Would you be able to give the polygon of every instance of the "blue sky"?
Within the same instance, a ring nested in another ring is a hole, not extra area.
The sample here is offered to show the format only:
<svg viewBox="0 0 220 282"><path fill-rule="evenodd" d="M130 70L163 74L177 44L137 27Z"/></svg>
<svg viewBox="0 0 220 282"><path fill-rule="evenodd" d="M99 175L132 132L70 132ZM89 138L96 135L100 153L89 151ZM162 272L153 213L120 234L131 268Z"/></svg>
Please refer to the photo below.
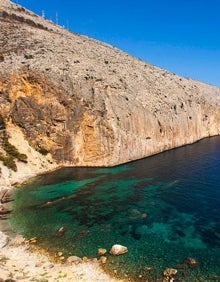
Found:
<svg viewBox="0 0 220 282"><path fill-rule="evenodd" d="M46 18L56 22L56 13L59 25L67 27L74 32L92 37L110 44L126 52L147 62L183 76L189 77L215 85L220 87L220 0L138 0L134 1L130 0L112 0L110 1L100 0L12 0L17 3L41 15L43 10Z"/></svg>

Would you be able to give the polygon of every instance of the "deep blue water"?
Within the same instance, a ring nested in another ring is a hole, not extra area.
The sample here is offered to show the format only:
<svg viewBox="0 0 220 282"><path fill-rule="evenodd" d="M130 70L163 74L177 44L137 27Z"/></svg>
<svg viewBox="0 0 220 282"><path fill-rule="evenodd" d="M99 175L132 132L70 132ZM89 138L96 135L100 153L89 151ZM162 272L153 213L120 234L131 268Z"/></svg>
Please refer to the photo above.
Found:
<svg viewBox="0 0 220 282"><path fill-rule="evenodd" d="M63 251L66 256L72 255L93 257L97 257L97 249L101 247L109 250L112 245L116 243L128 246L128 254L112 258L109 254L105 270L112 272L116 270L120 277L130 277L136 281L162 281L161 274L166 267L178 268L177 281L220 281L220 137L212 137L191 145L162 153L151 157L112 168L66 168L33 179L26 185L14 191L13 212L9 221L14 230L21 233L27 237L38 237L39 245L48 248L52 252ZM189 267L185 262L188 257L196 259L199 263L194 267ZM56 231L63 226L68 227L62 238L55 237ZM53 203L45 206L48 201Z"/></svg>

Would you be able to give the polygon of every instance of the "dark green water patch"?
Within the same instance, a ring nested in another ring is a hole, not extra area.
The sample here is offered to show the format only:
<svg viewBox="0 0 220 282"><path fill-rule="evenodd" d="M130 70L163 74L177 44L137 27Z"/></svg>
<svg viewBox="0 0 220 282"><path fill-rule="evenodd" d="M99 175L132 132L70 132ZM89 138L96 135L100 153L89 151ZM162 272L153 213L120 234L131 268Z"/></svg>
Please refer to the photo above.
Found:
<svg viewBox="0 0 220 282"><path fill-rule="evenodd" d="M28 184L14 191L13 212L10 218L10 223L13 229L29 238L37 236L40 245L54 252L63 251L66 256L72 255L92 257L97 257L97 248L104 248L109 250L113 244L120 244L128 247L128 253L117 257L113 257L109 255L105 269L122 277L129 277L136 281L162 281L162 273L166 267L179 269L175 281L220 281L220 137L207 139L195 144L160 154L149 158L112 168L67 168L32 179ZM185 262L188 257L195 258L199 262L195 267L191 267ZM66 226L66 232L60 237L55 236L58 229Z"/></svg>

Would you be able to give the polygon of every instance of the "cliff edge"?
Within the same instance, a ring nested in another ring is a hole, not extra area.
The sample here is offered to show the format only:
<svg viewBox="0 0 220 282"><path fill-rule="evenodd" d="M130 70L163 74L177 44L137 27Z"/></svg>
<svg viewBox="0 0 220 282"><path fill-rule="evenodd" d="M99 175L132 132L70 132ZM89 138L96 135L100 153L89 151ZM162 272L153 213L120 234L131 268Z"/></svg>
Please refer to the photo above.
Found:
<svg viewBox="0 0 220 282"><path fill-rule="evenodd" d="M29 175L60 166L112 166L152 155L163 151L194 142L205 137L216 135L220 133L220 89L200 82L178 76L139 60L111 46L89 38L72 33L9 1L5 0L0 2L0 152L1 176L0 185L6 184L10 177L14 181L22 175ZM15 149L20 155L10 153Z"/></svg>

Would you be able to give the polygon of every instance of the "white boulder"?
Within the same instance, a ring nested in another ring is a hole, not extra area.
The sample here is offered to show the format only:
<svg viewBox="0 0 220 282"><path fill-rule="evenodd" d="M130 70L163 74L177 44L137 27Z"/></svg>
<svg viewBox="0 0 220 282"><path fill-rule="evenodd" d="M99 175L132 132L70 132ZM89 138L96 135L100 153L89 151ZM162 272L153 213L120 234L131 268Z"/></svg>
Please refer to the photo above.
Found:
<svg viewBox="0 0 220 282"><path fill-rule="evenodd" d="M128 251L127 247L117 244L116 244L112 246L110 252L110 254L115 255L119 255L127 253Z"/></svg>

